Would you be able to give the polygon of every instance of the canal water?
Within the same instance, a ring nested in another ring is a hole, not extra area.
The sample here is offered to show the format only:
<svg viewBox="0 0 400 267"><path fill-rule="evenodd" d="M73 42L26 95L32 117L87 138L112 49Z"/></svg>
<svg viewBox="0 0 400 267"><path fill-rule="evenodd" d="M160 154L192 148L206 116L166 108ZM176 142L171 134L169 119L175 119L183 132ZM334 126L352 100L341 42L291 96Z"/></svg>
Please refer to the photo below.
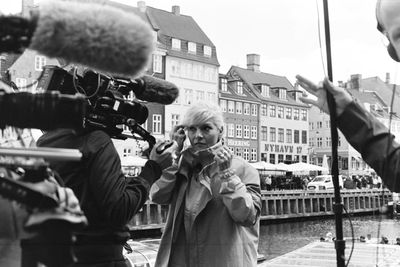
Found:
<svg viewBox="0 0 400 267"><path fill-rule="evenodd" d="M263 254L267 259L271 259L302 247L314 241L320 240L320 237L325 237L327 233L331 232L335 237L335 221L333 217L328 219L318 219L303 221L274 223L260 225L259 253ZM374 238L380 238L384 236L388 238L389 243L395 243L396 238L400 236L400 220L387 217L386 215L370 215L366 216L362 216L350 217L353 225L354 237L358 238L362 235L366 237L369 233ZM348 238L352 236L349 220L343 216L343 236Z"/></svg>

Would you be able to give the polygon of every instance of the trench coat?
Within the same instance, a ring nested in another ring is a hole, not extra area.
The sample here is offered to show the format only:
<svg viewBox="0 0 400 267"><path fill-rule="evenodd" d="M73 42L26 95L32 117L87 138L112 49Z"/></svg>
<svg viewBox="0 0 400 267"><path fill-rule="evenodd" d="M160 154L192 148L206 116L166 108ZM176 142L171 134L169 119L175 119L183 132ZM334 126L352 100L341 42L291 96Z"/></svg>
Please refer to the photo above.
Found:
<svg viewBox="0 0 400 267"><path fill-rule="evenodd" d="M156 261L156 266L224 267L244 267L257 265L257 254L259 231L259 219L261 207L260 182L258 171L241 158L234 155L231 166L234 170L235 174L228 178L220 176L220 172L215 162L204 167L197 175L201 185L196 187L196 193L187 198L187 191L191 185L191 168L190 156L186 149L181 157L178 165L174 165L164 170L161 178L154 183L150 191L150 199L154 202L160 204L169 204L169 210ZM186 205L185 201L189 201L193 218L190 229L185 228L185 219Z"/></svg>

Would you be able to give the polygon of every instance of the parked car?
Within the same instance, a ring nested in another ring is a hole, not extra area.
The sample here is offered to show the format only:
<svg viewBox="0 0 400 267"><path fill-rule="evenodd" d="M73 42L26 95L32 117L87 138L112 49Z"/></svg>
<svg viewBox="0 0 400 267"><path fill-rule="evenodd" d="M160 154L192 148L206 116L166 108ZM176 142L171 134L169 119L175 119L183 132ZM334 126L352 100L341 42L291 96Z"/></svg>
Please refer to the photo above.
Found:
<svg viewBox="0 0 400 267"><path fill-rule="evenodd" d="M321 175L317 176L312 180L308 183L307 188L309 190L333 190L334 188L333 184L332 175ZM342 188L343 188L343 179L342 175L339 175L339 187Z"/></svg>

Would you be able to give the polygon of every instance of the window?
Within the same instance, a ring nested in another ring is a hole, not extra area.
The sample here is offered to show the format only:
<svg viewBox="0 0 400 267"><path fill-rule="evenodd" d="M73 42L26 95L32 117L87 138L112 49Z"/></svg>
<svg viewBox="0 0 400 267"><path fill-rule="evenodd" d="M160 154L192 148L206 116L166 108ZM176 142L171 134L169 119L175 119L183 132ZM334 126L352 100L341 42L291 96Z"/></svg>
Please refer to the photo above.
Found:
<svg viewBox="0 0 400 267"><path fill-rule="evenodd" d="M250 104L248 103L244 103L244 115L250 115Z"/></svg>
<svg viewBox="0 0 400 267"><path fill-rule="evenodd" d="M267 105L266 104L262 104L261 107L261 115L263 116L267 116Z"/></svg>
<svg viewBox="0 0 400 267"><path fill-rule="evenodd" d="M292 143L292 131L291 129L287 129L286 132L286 142L288 143Z"/></svg>
<svg viewBox="0 0 400 267"><path fill-rule="evenodd" d="M312 131L314 128L314 123L313 122L309 122L309 127Z"/></svg>
<svg viewBox="0 0 400 267"><path fill-rule="evenodd" d="M159 114L153 114L153 131L152 129L153 134L161 134L161 115Z"/></svg>
<svg viewBox="0 0 400 267"><path fill-rule="evenodd" d="M316 124L317 128L318 129L322 128L322 121L317 121L317 126Z"/></svg>
<svg viewBox="0 0 400 267"><path fill-rule="evenodd" d="M181 41L179 39L173 38L172 39L172 49L180 50L181 48Z"/></svg>
<svg viewBox="0 0 400 267"><path fill-rule="evenodd" d="M129 148L124 148L123 153L123 157L126 157L131 155L132 154L132 150Z"/></svg>
<svg viewBox="0 0 400 267"><path fill-rule="evenodd" d="M25 88L26 90L27 80L24 78L16 78L15 82L17 87L20 89L24 90Z"/></svg>
<svg viewBox="0 0 400 267"><path fill-rule="evenodd" d="M265 97L269 97L270 95L269 90L270 92L270 89L268 85L262 84L261 87L261 95Z"/></svg>
<svg viewBox="0 0 400 267"><path fill-rule="evenodd" d="M154 54L153 57L153 72L160 73L162 73L162 56L158 54Z"/></svg>
<svg viewBox="0 0 400 267"><path fill-rule="evenodd" d="M249 148L243 148L243 156L244 160L248 161L249 159Z"/></svg>
<svg viewBox="0 0 400 267"><path fill-rule="evenodd" d="M223 78L220 79L221 85L221 90L224 92L228 91L227 90L227 79Z"/></svg>
<svg viewBox="0 0 400 267"><path fill-rule="evenodd" d="M263 141L267 141L267 139L268 131L266 126L261 126L261 140Z"/></svg>
<svg viewBox="0 0 400 267"><path fill-rule="evenodd" d="M196 101L199 102L204 100L205 99L205 95L204 91L196 90Z"/></svg>
<svg viewBox="0 0 400 267"><path fill-rule="evenodd" d="M331 147L331 137L325 137L326 141L325 139L326 143L326 147Z"/></svg>
<svg viewBox="0 0 400 267"><path fill-rule="evenodd" d="M204 56L209 57L211 57L212 53L212 50L210 46L208 46L204 45Z"/></svg>
<svg viewBox="0 0 400 267"><path fill-rule="evenodd" d="M238 124L236 126L236 137L241 138L242 136L242 125Z"/></svg>
<svg viewBox="0 0 400 267"><path fill-rule="evenodd" d="M279 98L282 99L287 99L286 93L286 89L281 88L280 90L279 88Z"/></svg>
<svg viewBox="0 0 400 267"><path fill-rule="evenodd" d="M180 115L178 114L171 114L171 125L173 130L173 127L179 124Z"/></svg>
<svg viewBox="0 0 400 267"><path fill-rule="evenodd" d="M277 117L279 118L283 118L284 116L284 108L282 106L278 106Z"/></svg>
<svg viewBox="0 0 400 267"><path fill-rule="evenodd" d="M242 102L236 102L236 113L238 114L242 114L242 109L243 105Z"/></svg>
<svg viewBox="0 0 400 267"><path fill-rule="evenodd" d="M307 131L303 130L302 133L302 144L307 144Z"/></svg>
<svg viewBox="0 0 400 267"><path fill-rule="evenodd" d="M188 52L191 53L196 54L196 43L192 42L188 42Z"/></svg>
<svg viewBox="0 0 400 267"><path fill-rule="evenodd" d="M276 128L272 127L270 127L270 141L272 142L276 142Z"/></svg>
<svg viewBox="0 0 400 267"><path fill-rule="evenodd" d="M301 111L301 120L306 121L307 119L307 110L303 109Z"/></svg>
<svg viewBox="0 0 400 267"><path fill-rule="evenodd" d="M251 104L251 115L253 116L257 116L258 112L257 111L257 105L255 104Z"/></svg>
<svg viewBox="0 0 400 267"><path fill-rule="evenodd" d="M249 139L250 137L250 126L248 125L244 125L243 128L244 128L243 131L243 137Z"/></svg>
<svg viewBox="0 0 400 267"><path fill-rule="evenodd" d="M257 139L257 126L251 126L251 139Z"/></svg>
<svg viewBox="0 0 400 267"><path fill-rule="evenodd" d="M279 128L278 131L278 142L283 143L284 141L284 130L283 128Z"/></svg>
<svg viewBox="0 0 400 267"><path fill-rule="evenodd" d="M185 89L185 104L189 105L193 103L193 90L191 89Z"/></svg>
<svg viewBox="0 0 400 267"><path fill-rule="evenodd" d="M228 101L228 112L230 113L234 113L235 109L234 111L235 102L233 101Z"/></svg>
<svg viewBox="0 0 400 267"><path fill-rule="evenodd" d="M293 119L295 120L299 120L299 109L294 108L296 109L294 109Z"/></svg>
<svg viewBox="0 0 400 267"><path fill-rule="evenodd" d="M286 107L286 119L291 119L292 117L292 108L288 107Z"/></svg>
<svg viewBox="0 0 400 267"><path fill-rule="evenodd" d="M222 99L220 101L220 105L222 112L226 112L227 110L227 101Z"/></svg>
<svg viewBox="0 0 400 267"><path fill-rule="evenodd" d="M230 123L228 125L228 134L227 132L228 136L229 137L234 137L234 124Z"/></svg>
<svg viewBox="0 0 400 267"><path fill-rule="evenodd" d="M326 120L328 121L325 121L326 124L326 128L330 129L330 120ZM321 121L321 123L322 123L322 122Z"/></svg>
<svg viewBox="0 0 400 267"><path fill-rule="evenodd" d="M275 162L275 154L270 154L269 158L270 156L270 158L269 162L273 164L275 164L276 160Z"/></svg>
<svg viewBox="0 0 400 267"><path fill-rule="evenodd" d="M294 143L298 143L296 144L300 143L299 137L300 138L299 134L300 134L299 130L294 130Z"/></svg>
<svg viewBox="0 0 400 267"><path fill-rule="evenodd" d="M278 154L278 163L285 161L284 160L284 155L282 154Z"/></svg>
<svg viewBox="0 0 400 267"><path fill-rule="evenodd" d="M322 137L317 137L317 147L322 147Z"/></svg>
<svg viewBox="0 0 400 267"><path fill-rule="evenodd" d="M257 149L255 148L251 148L251 159L249 160L253 161L257 161Z"/></svg>
<svg viewBox="0 0 400 267"><path fill-rule="evenodd" d="M270 117L276 117L276 106L274 105L270 105L269 107L269 111Z"/></svg>
<svg viewBox="0 0 400 267"><path fill-rule="evenodd" d="M36 55L35 58L35 63L34 61L35 66L35 70L37 71L41 71L43 70L43 66L47 65L46 64L46 58L44 56L40 56Z"/></svg>
<svg viewBox="0 0 400 267"><path fill-rule="evenodd" d="M236 84L236 93L239 95L243 95L243 82L239 81L237 81Z"/></svg>

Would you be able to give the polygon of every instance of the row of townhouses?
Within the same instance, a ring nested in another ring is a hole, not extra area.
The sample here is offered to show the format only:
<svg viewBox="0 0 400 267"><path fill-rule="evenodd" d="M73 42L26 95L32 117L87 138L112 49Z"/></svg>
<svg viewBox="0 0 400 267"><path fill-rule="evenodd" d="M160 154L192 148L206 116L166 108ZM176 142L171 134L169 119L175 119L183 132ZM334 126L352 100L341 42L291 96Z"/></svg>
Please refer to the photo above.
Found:
<svg viewBox="0 0 400 267"><path fill-rule="evenodd" d="M168 138L170 130L178 123L189 106L200 101L207 101L219 104L224 113L225 123L225 142L235 154L239 155L250 162L265 161L272 163L287 162L308 162L321 165L324 157L330 161L331 150L330 127L329 117L318 109L304 104L298 98L304 93L296 84L292 85L286 77L262 72L260 68L260 54L247 54L247 68L232 66L226 74L219 73L219 64L216 47L191 16L181 14L179 6L174 6L168 11L146 6L145 2L139 1L135 7L109 1L109 4L135 14L148 23L154 31L154 39L157 45L146 73L176 84L180 90L180 95L174 103L166 106L153 103L145 103L149 110L149 117L143 126L157 139ZM391 125L393 133L400 132L400 120L396 115L399 111L389 109L391 85L389 75L384 82L377 77L362 79L361 75L352 75L348 82L340 82L352 95L385 124L389 125L390 113L394 114ZM3 79L11 79L19 88L24 88L38 78L45 65L63 65L56 59L50 59L27 49L21 56L9 55L0 55L0 74ZM368 171L369 167L363 162L360 155L351 147L340 132L339 149L339 162L340 172L344 174L357 174ZM133 139L115 140L115 145L122 158L139 154L145 147L144 142ZM35 8L33 0L23 0L22 14L27 15L31 9ZM25 89L36 91L35 85Z"/></svg>

